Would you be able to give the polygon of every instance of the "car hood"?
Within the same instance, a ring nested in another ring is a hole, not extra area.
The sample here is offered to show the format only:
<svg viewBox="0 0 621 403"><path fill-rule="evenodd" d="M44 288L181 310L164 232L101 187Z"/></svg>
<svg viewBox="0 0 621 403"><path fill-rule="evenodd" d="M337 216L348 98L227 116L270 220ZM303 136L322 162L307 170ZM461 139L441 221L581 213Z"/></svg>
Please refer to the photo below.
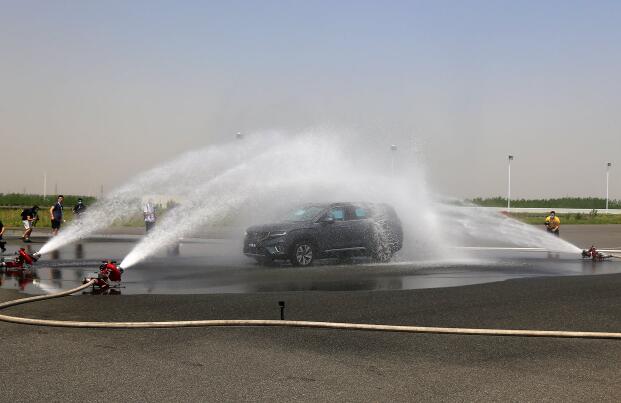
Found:
<svg viewBox="0 0 621 403"><path fill-rule="evenodd" d="M247 232L267 232L288 231L300 229L308 228L312 226L312 221L305 221L303 222L289 222L275 223L256 225L247 228Z"/></svg>

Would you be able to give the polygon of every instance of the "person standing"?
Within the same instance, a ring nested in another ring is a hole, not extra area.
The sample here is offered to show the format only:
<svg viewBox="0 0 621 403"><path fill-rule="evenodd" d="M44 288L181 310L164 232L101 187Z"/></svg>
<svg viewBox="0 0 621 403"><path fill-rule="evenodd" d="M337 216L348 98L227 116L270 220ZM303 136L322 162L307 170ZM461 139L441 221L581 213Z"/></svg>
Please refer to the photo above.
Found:
<svg viewBox="0 0 621 403"><path fill-rule="evenodd" d="M148 200L143 209L143 213L146 229L147 233L148 232L154 227L156 220L156 209L154 204L152 200Z"/></svg>
<svg viewBox="0 0 621 403"><path fill-rule="evenodd" d="M63 221L63 205L64 197L63 195L59 195L55 204L49 210L50 214L52 231L52 236L58 235L59 230Z"/></svg>
<svg viewBox="0 0 621 403"><path fill-rule="evenodd" d="M76 205L74 206L72 210L76 219L79 219L84 212L86 211L86 207L81 198L79 198Z"/></svg>
<svg viewBox="0 0 621 403"><path fill-rule="evenodd" d="M21 216L22 221L25 231L22 237L24 242L31 242L30 236L36 223L39 219L38 215L38 211L39 207L35 205L29 209L27 208L22 211Z"/></svg>
<svg viewBox="0 0 621 403"><path fill-rule="evenodd" d="M560 219L556 216L555 211L551 211L549 216L545 218L545 224L547 231L555 235L556 236L560 236Z"/></svg>
<svg viewBox="0 0 621 403"><path fill-rule="evenodd" d="M5 228L1 220L0 223L0 249L2 252L2 253L6 252L6 247L5 249L6 241L3 240L3 236L5 231Z"/></svg>

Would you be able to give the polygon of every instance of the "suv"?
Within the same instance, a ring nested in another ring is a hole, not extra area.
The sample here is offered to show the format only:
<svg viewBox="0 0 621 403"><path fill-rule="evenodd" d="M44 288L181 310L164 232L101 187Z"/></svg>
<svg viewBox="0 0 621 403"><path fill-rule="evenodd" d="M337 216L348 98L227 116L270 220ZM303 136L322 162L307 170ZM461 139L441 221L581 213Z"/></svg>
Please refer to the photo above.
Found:
<svg viewBox="0 0 621 403"><path fill-rule="evenodd" d="M394 253L401 249L403 238L401 223L394 209L387 204L363 203L334 203L330 204L311 204L292 210L281 223L252 226L247 229L244 241L243 251L247 256L252 257L263 263L275 260L290 260L294 266L309 266L317 259L327 257L342 257L360 255L366 255L382 262L388 262Z"/></svg>

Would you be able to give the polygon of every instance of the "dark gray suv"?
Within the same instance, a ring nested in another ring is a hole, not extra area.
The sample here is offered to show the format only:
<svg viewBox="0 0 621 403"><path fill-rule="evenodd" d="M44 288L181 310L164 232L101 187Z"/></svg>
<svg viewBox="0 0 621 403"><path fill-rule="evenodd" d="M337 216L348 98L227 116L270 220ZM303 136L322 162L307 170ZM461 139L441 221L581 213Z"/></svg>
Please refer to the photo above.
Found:
<svg viewBox="0 0 621 403"><path fill-rule="evenodd" d="M388 262L394 253L402 248L403 234L401 223L394 209L387 204L365 203L348 203L312 204L295 209L285 216L282 222L249 227L246 232L243 249L244 254L263 263L275 260L289 260L295 266L308 266L317 259L329 257L347 257L365 255L382 262Z"/></svg>

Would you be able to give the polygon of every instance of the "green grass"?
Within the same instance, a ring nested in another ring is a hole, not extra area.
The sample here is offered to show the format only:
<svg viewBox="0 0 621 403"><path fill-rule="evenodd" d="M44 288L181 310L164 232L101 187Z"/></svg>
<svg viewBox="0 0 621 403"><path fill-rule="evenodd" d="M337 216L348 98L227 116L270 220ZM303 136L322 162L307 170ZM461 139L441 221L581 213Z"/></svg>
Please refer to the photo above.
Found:
<svg viewBox="0 0 621 403"><path fill-rule="evenodd" d="M129 218L121 220L121 219L114 220L112 224L112 227L144 227L145 225L144 218L142 213L136 213L136 214Z"/></svg>
<svg viewBox="0 0 621 403"><path fill-rule="evenodd" d="M8 208L2 207L0 210L0 221L7 227L22 227L22 223L21 216L22 208ZM39 220L35 228L44 227L51 227L49 212L44 209L39 209ZM65 218L68 222L73 219L73 213L70 211L65 211Z"/></svg>
<svg viewBox="0 0 621 403"><path fill-rule="evenodd" d="M16 194L17 193L5 194L0 193L0 219L6 227L22 227L21 212L24 208L29 208L36 204L40 207L39 214L39 220L35 228L50 228L51 224L49 214L49 207L55 203L56 199L56 195L49 196L45 198L40 195ZM77 202L77 198L82 198L87 207L91 206L96 203L96 198L90 196L68 195L64 195L64 217L68 224L73 218L72 208ZM139 227L144 226L144 220L139 207L140 203L138 199L136 202L137 208L136 214L126 219L113 221L112 226L120 227ZM168 202L165 206L157 205L158 215L162 216L167 210L173 206L173 202Z"/></svg>
<svg viewBox="0 0 621 403"><path fill-rule="evenodd" d="M598 198L590 197L586 198L576 197L562 197L564 198L542 199L521 199L511 200L511 207L518 208L565 208L588 209L596 209L598 210L605 209L606 204L604 198ZM494 197L492 198L475 198L468 201L474 204L485 207L507 207L507 199L503 197ZM609 200L609 209L617 209L621 208L621 200Z"/></svg>
<svg viewBox="0 0 621 403"><path fill-rule="evenodd" d="M600 213L592 214L571 213L567 214L557 214L561 221L561 225L576 224L621 224L621 214L604 214ZM544 225L544 221L548 214L546 213L509 213L508 216L529 224Z"/></svg>

